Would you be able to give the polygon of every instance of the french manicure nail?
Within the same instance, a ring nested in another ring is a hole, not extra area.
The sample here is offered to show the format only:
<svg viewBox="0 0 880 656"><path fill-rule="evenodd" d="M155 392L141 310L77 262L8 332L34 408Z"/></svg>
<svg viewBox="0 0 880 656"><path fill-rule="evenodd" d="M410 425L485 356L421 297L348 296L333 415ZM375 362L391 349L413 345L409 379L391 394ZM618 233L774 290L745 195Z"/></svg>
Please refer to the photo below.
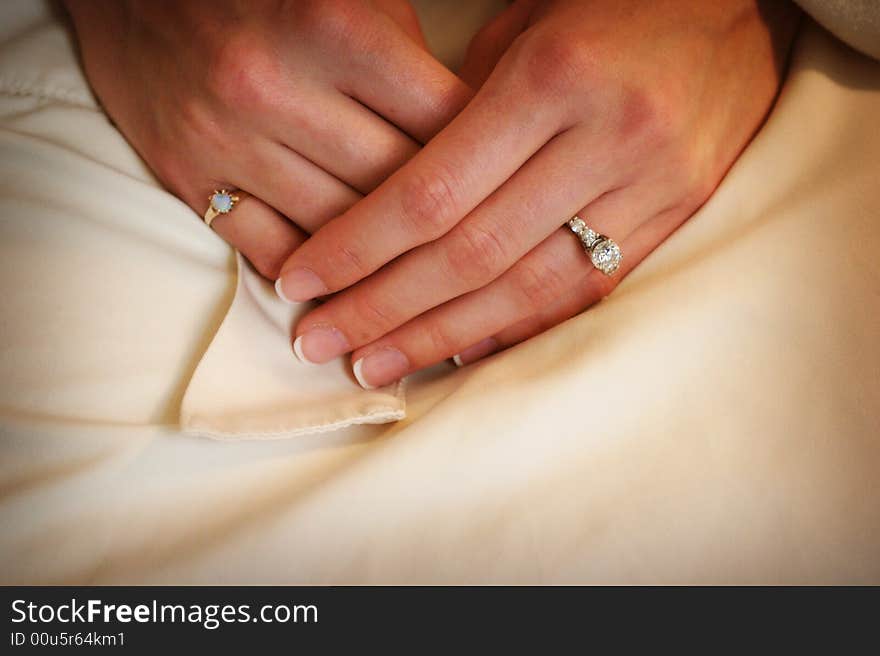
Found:
<svg viewBox="0 0 880 656"><path fill-rule="evenodd" d="M288 303L305 302L328 292L327 287L313 271L303 267L299 267L286 272L276 281L276 291L280 298Z"/></svg>
<svg viewBox="0 0 880 656"><path fill-rule="evenodd" d="M362 358L353 363L353 372L357 381L361 387L367 390L375 389L375 386L370 384L364 379L362 371L362 367L364 358Z"/></svg>
<svg viewBox="0 0 880 656"><path fill-rule="evenodd" d="M282 281L280 277L275 283L275 290L278 297L286 303L293 304L294 302L285 295L281 285Z"/></svg>
<svg viewBox="0 0 880 656"><path fill-rule="evenodd" d="M297 357L303 362L309 364L322 364L350 350L348 342L340 331L330 326L315 326L295 339L293 343L293 349Z"/></svg>
<svg viewBox="0 0 880 656"><path fill-rule="evenodd" d="M490 337L483 340L465 349L457 355L453 356L453 360L457 367L461 367L484 357L494 352L498 349L498 344L496 340Z"/></svg>
<svg viewBox="0 0 880 656"><path fill-rule="evenodd" d="M409 368L408 358L400 351L392 347L384 347L356 361L353 366L353 372L359 384L366 389L372 389L395 382L404 376Z"/></svg>

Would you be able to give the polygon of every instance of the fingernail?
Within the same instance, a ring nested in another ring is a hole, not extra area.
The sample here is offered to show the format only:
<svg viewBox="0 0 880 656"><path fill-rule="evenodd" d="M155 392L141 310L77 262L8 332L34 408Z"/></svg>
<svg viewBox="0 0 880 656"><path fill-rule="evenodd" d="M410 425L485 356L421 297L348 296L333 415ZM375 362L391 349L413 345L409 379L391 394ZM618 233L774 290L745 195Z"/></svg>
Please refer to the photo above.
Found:
<svg viewBox="0 0 880 656"><path fill-rule="evenodd" d="M280 299L289 304L295 303L285 295L281 285L282 281L280 277L275 283L275 289L276 293Z"/></svg>
<svg viewBox="0 0 880 656"><path fill-rule="evenodd" d="M300 267L291 270L283 274L276 282L275 289L281 299L289 303L302 302L310 300L328 292L327 288L314 272L304 267Z"/></svg>
<svg viewBox="0 0 880 656"><path fill-rule="evenodd" d="M395 382L404 376L409 368L409 361L403 353L392 347L385 347L366 356L356 361L353 366L353 372L359 384L366 389L372 389Z"/></svg>
<svg viewBox="0 0 880 656"><path fill-rule="evenodd" d="M456 366L460 367L480 359L494 352L498 349L498 344L496 340L490 337L483 340L465 349L457 355L453 356L453 360Z"/></svg>
<svg viewBox="0 0 880 656"><path fill-rule="evenodd" d="M293 344L293 349L297 357L306 364L322 364L350 350L349 344L342 333L336 329L328 326L316 326L296 338Z"/></svg>

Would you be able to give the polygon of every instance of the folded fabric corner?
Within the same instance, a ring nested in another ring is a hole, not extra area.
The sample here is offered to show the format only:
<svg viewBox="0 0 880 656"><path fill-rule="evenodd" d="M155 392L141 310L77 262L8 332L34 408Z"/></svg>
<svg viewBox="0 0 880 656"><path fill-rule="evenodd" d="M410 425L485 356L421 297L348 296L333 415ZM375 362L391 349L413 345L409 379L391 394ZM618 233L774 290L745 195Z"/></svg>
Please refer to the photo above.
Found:
<svg viewBox="0 0 880 656"><path fill-rule="evenodd" d="M180 415L180 428L188 434L224 440L273 439L330 431L358 424L377 424L397 421L405 417L404 382L370 391L359 387L342 359L319 366L305 365L293 356L290 343L290 331L297 319L308 311L310 304L286 304L277 297L271 284L259 276L241 255L237 253L238 281L233 301L216 335L199 363L184 395Z"/></svg>

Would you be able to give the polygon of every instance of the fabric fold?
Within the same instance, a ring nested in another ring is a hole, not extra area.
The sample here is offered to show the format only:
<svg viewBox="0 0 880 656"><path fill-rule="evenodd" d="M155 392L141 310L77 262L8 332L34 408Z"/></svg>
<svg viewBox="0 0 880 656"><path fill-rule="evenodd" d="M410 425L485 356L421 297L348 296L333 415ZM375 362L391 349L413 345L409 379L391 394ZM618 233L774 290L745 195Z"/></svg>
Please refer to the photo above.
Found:
<svg viewBox="0 0 880 656"><path fill-rule="evenodd" d="M377 424L399 420L405 416L404 383L373 390L364 390L357 385L343 358L318 366L304 364L295 357L290 347L290 334L295 322L310 309L311 304L287 304L279 299L270 283L258 275L241 255L237 253L238 281L233 302L217 333L196 369L182 401L180 423L182 430L189 434L228 440L282 438L337 429L356 424Z"/></svg>

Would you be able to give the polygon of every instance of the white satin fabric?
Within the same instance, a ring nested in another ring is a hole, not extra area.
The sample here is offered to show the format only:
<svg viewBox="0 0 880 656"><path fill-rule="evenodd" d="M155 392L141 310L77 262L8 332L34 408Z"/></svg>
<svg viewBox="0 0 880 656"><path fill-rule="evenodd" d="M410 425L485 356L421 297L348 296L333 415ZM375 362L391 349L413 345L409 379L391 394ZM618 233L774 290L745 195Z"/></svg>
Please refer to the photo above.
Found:
<svg viewBox="0 0 880 656"><path fill-rule="evenodd" d="M446 364L410 381L405 405L397 388L368 393L357 388L342 365L298 368L283 331L291 317L254 275L238 276L230 249L158 184L92 101L64 30L39 4L4 2L0 51L0 421L0 581L7 583L384 583L475 582L880 583L880 110L880 67L809 24L799 39L789 80L769 121L704 208L597 307L521 346L459 371ZM439 18L427 26L434 45L457 34L459 46L472 26L446 27Z"/></svg>

